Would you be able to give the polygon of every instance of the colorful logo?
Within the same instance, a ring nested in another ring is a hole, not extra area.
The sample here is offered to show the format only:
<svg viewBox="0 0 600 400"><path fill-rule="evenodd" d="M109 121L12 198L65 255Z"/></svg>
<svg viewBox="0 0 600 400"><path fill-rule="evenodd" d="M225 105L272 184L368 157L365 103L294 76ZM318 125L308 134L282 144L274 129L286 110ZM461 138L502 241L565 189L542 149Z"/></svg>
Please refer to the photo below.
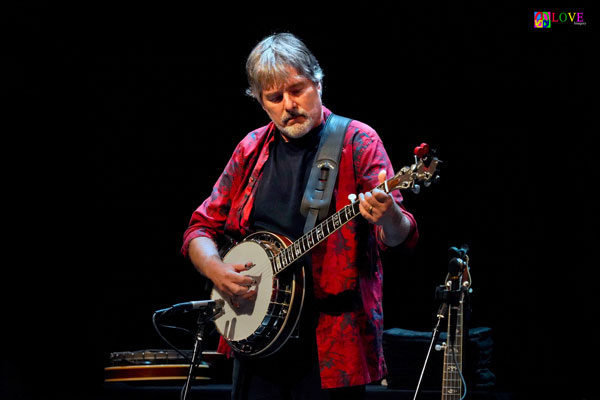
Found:
<svg viewBox="0 0 600 400"><path fill-rule="evenodd" d="M539 12L535 11L534 14L534 28L550 28L553 23L565 23L570 22L574 25L587 25L583 19L583 12Z"/></svg>
<svg viewBox="0 0 600 400"><path fill-rule="evenodd" d="M550 28L551 26L551 13L549 12L534 12L534 27L537 28Z"/></svg>

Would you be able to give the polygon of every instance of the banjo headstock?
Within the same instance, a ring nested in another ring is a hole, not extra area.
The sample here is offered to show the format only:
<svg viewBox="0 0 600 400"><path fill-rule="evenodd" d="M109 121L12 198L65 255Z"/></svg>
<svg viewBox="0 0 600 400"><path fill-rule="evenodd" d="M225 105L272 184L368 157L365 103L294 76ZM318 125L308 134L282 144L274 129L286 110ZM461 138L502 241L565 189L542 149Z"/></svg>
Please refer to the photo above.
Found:
<svg viewBox="0 0 600 400"><path fill-rule="evenodd" d="M405 166L391 178L382 184L380 188L384 189L387 193L397 189L402 190L410 189L417 194L420 190L420 182L426 187L439 180L438 169L438 165L442 162L438 158L432 155L435 151L430 150L429 145L424 143L414 148L415 163L410 166Z"/></svg>

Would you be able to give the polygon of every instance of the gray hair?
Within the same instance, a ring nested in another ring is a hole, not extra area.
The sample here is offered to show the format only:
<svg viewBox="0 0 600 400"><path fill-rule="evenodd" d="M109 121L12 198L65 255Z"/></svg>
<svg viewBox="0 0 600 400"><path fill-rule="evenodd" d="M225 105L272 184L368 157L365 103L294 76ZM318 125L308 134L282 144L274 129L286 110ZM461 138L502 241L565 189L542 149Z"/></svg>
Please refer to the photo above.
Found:
<svg viewBox="0 0 600 400"><path fill-rule="evenodd" d="M286 79L289 74L286 66L292 66L302 75L316 84L320 84L324 76L323 72L315 57L300 39L290 33L278 33L265 38L254 47L249 56L246 63L246 72L249 85L246 94L256 99L262 104L261 95L263 89L272 87Z"/></svg>

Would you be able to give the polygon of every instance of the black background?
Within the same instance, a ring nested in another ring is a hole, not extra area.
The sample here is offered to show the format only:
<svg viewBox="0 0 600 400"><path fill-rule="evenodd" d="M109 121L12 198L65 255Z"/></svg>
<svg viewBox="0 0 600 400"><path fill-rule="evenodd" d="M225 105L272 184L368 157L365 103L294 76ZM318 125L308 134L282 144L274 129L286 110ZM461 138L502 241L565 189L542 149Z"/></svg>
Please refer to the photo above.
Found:
<svg viewBox="0 0 600 400"><path fill-rule="evenodd" d="M168 4L112 5L103 2L83 7L21 6L9 25L6 154L7 220L12 221L5 285L4 389L10 394L69 392L83 398L99 386L110 352L165 347L150 323L153 311L178 302L206 298L202 279L179 253L182 236L193 210L206 198L237 143L248 131L269 121L258 104L246 96L245 59L254 45L269 33L289 31L300 36L314 53L325 71L323 101L333 112L363 121L378 130L396 170L412 163L412 149L423 141L430 144L444 162L440 182L417 195L405 193L405 204L418 220L421 240L414 254L385 254L385 326L430 331L435 322L434 288L444 281L450 246L469 244L473 282L471 326L491 326L494 337L494 370L501 390L530 394L543 389L570 392L568 398L583 398L591 392L595 302L595 142L591 109L597 86L592 70L594 17L584 5L507 6L500 2L482 7L478 2L419 6L358 6L333 12L314 4L264 10L227 5L185 6ZM556 24L545 30L533 29L533 11L583 11L587 26ZM178 344L192 346L187 337L172 337Z"/></svg>

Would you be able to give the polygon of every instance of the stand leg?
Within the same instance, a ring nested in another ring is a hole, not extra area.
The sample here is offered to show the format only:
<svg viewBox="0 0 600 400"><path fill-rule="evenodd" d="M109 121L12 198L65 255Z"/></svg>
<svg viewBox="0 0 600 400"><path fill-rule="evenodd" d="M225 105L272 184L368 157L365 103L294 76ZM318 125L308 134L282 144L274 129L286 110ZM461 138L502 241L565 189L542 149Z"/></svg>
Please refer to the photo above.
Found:
<svg viewBox="0 0 600 400"><path fill-rule="evenodd" d="M189 393L190 388L195 377L196 366L202 361L202 348L204 332L206 323L213 319L222 309L222 305L217 305L216 309L205 310L201 310L198 319L198 328L196 334L192 357L186 382L182 390L180 398L182 400L186 400Z"/></svg>
<svg viewBox="0 0 600 400"><path fill-rule="evenodd" d="M204 326L201 326L198 331L196 335L195 341L192 358L186 382L184 386L183 391L181 398L183 400L187 399L188 394L192 383L195 377L195 371L196 367L201 360L203 335Z"/></svg>
<svg viewBox="0 0 600 400"><path fill-rule="evenodd" d="M444 316L447 305L444 303L440 308L437 315L438 319L435 327L432 334L432 338L430 344L426 357L419 379L416 390L414 395L413 400L416 400L418 395L420 392L421 385L431 351L438 337L439 327L441 320Z"/></svg>

